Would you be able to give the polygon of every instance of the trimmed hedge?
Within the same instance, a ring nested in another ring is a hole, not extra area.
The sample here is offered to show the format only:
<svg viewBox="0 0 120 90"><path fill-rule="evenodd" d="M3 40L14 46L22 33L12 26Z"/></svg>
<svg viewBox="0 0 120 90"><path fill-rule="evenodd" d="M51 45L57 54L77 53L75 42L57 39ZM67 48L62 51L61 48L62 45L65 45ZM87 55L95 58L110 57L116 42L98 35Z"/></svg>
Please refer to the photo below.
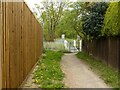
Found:
<svg viewBox="0 0 120 90"><path fill-rule="evenodd" d="M104 27L102 31L102 35L105 36L119 36L120 34L120 2L114 2L110 4L107 10L105 17L104 23Z"/></svg>

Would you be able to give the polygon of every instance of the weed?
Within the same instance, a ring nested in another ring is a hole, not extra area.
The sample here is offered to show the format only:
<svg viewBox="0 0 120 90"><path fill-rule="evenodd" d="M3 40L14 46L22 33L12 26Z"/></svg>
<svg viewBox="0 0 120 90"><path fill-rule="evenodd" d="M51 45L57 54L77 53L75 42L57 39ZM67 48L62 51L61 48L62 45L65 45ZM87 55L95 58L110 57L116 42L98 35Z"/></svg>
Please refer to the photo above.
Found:
<svg viewBox="0 0 120 90"><path fill-rule="evenodd" d="M35 83L37 83L40 87L41 88L62 88L64 87L63 78L64 78L64 74L61 69L60 65L60 61L63 54L62 52L58 51L47 51L47 49L44 53L43 59L38 63L38 68L35 73L34 75Z"/></svg>

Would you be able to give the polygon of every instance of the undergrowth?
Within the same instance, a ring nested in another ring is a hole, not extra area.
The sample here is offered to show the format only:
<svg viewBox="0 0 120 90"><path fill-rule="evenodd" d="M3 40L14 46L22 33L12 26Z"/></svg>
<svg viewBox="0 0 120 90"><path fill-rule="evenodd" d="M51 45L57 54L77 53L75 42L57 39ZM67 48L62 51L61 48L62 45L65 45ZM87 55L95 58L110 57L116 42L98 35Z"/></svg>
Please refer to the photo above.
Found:
<svg viewBox="0 0 120 90"><path fill-rule="evenodd" d="M38 68L35 73L34 75L35 83L39 85L40 88L64 88L63 77L64 79L64 74L61 69L60 64L61 58L63 55L63 53L59 51L44 51L44 54L42 60L40 60L38 64Z"/></svg>

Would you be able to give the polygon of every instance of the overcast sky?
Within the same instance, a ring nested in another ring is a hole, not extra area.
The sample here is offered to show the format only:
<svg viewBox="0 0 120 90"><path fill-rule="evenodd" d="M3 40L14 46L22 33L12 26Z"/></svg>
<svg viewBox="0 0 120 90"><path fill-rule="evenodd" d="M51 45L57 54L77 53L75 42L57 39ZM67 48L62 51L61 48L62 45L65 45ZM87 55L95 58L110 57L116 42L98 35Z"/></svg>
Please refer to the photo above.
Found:
<svg viewBox="0 0 120 90"><path fill-rule="evenodd" d="M33 4L39 4L43 1L45 0L25 0L25 1L31 10L33 11L33 8L35 8L35 5ZM100 1L104 2L115 1L120 1L120 0L68 0L71 2L77 2L75 1L86 2L86 1L89 2L87 1L92 2L102 2ZM54 1L61 1L59 0L51 0ZM60 0L63 1L65 0ZM49 1L50 0L48 0L48 1Z"/></svg>
<svg viewBox="0 0 120 90"><path fill-rule="evenodd" d="M36 7L35 6L34 4L39 4L44 0L25 0L25 1L32 11L32 9ZM72 2L78 1L76 0L69 0ZM63 1L65 0L61 0ZM54 1L55 0L53 0L53 1Z"/></svg>
<svg viewBox="0 0 120 90"><path fill-rule="evenodd" d="M40 4L41 0L25 0L25 1L32 11L33 8L35 8L34 4Z"/></svg>

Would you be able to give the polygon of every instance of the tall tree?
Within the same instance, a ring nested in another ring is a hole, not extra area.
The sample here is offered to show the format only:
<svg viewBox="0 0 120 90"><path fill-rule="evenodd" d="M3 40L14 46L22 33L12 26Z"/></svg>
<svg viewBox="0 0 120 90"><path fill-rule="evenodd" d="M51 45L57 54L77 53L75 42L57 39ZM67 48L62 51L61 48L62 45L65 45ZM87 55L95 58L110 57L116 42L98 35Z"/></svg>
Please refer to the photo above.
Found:
<svg viewBox="0 0 120 90"><path fill-rule="evenodd" d="M98 2L96 3L92 3L88 9L89 12L84 15L83 18L83 32L84 30L86 37L87 35L87 39L97 39L101 37L102 35L101 31L103 27L104 18L108 5L108 3L102 2Z"/></svg>
<svg viewBox="0 0 120 90"><path fill-rule="evenodd" d="M68 37L71 38L75 38L76 36L76 34L80 36L82 39L84 37L84 33L82 27L82 18L87 12L88 14L87 8L89 5L89 3L79 2L73 2L69 3L69 8L68 6L67 10L65 10L61 19L59 26L57 30L59 33L58 32L59 36L63 33Z"/></svg>
<svg viewBox="0 0 120 90"><path fill-rule="evenodd" d="M69 20L69 22L72 24L70 24L79 36L82 38L84 37L84 34L82 24L82 19L83 15L87 13L87 9L86 9L89 4L90 3L82 2L74 2L70 4L70 10L71 8L70 13L68 16Z"/></svg>
<svg viewBox="0 0 120 90"><path fill-rule="evenodd" d="M50 1L46 1L42 3L43 7L42 9L43 13L42 11L42 16L44 24L44 29L47 30L48 34L47 34L50 41L54 41L55 37L55 34L56 28L61 18L63 10L66 6L66 2L58 1L54 2ZM41 7L40 9L39 5L36 5L37 8L40 13L40 11Z"/></svg>
<svg viewBox="0 0 120 90"><path fill-rule="evenodd" d="M65 34L66 38L75 38L76 36L76 31L74 29L72 23L73 25L73 21L71 17L73 17L70 15L72 15L70 10L66 10L64 11L59 24L57 27L56 36L61 37L62 34Z"/></svg>

